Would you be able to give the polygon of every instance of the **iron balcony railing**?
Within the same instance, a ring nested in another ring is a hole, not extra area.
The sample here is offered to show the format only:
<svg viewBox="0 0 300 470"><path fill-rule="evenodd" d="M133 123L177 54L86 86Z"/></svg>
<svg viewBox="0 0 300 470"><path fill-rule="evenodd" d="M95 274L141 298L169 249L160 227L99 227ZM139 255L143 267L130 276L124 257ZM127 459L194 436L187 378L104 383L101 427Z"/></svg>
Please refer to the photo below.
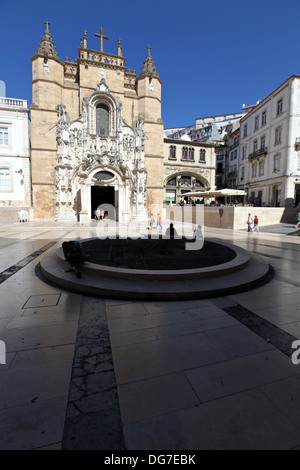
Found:
<svg viewBox="0 0 300 470"><path fill-rule="evenodd" d="M248 155L248 160L251 160L265 154L267 154L267 147L263 147L263 148L258 149Z"/></svg>

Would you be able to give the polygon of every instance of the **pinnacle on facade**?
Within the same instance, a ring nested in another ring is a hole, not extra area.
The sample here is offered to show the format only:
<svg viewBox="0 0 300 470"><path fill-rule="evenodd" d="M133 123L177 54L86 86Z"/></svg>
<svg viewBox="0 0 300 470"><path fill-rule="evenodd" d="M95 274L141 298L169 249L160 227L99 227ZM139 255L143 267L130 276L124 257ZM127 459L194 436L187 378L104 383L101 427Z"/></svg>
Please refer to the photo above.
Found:
<svg viewBox="0 0 300 470"><path fill-rule="evenodd" d="M159 75L156 69L153 58L152 57L150 51L151 47L149 46L147 46L148 52L146 59L144 61L143 66L141 70L140 76L144 76L144 75L148 76L155 77L159 78Z"/></svg>
<svg viewBox="0 0 300 470"><path fill-rule="evenodd" d="M41 55L45 57L55 58L58 59L53 40L49 30L49 26L50 24L48 20L45 21L46 27L46 29L43 38L42 36L42 41L39 48L37 52L37 54Z"/></svg>

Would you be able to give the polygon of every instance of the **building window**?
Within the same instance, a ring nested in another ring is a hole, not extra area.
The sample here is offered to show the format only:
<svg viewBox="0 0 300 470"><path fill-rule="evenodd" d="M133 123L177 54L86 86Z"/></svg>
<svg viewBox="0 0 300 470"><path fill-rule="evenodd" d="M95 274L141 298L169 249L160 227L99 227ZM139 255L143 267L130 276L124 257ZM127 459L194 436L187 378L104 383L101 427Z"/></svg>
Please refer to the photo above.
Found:
<svg viewBox="0 0 300 470"><path fill-rule="evenodd" d="M238 158L237 157L237 150L238 149L234 150L234 159Z"/></svg>
<svg viewBox="0 0 300 470"><path fill-rule="evenodd" d="M248 134L248 128L246 127L248 127L246 123L244 126L244 136L245 138Z"/></svg>
<svg viewBox="0 0 300 470"><path fill-rule="evenodd" d="M245 168L243 165L241 168L241 180L244 180L245 176Z"/></svg>
<svg viewBox="0 0 300 470"><path fill-rule="evenodd" d="M0 127L0 145L4 146L8 146L8 128L6 127Z"/></svg>
<svg viewBox="0 0 300 470"><path fill-rule="evenodd" d="M169 158L172 159L176 159L176 146L171 145L170 147L170 151Z"/></svg>
<svg viewBox="0 0 300 470"><path fill-rule="evenodd" d="M230 154L230 159L232 162L234 154L233 150Z"/></svg>
<svg viewBox="0 0 300 470"><path fill-rule="evenodd" d="M252 177L256 177L257 175L257 165L258 164L254 163L252 165Z"/></svg>
<svg viewBox="0 0 300 470"><path fill-rule="evenodd" d="M277 101L277 115L281 114L282 113L283 105L283 100L281 99Z"/></svg>
<svg viewBox="0 0 300 470"><path fill-rule="evenodd" d="M253 152L255 152L256 151L258 147L258 142L256 138L253 142Z"/></svg>
<svg viewBox="0 0 300 470"><path fill-rule="evenodd" d="M167 183L167 186L176 186L176 177L171 178Z"/></svg>
<svg viewBox="0 0 300 470"><path fill-rule="evenodd" d="M265 150L265 137L263 137L265 136L261 137L261 150Z"/></svg>
<svg viewBox="0 0 300 470"><path fill-rule="evenodd" d="M7 191L11 190L11 183L10 172L9 168L3 167L4 168L0 168L0 190L3 191Z"/></svg>
<svg viewBox="0 0 300 470"><path fill-rule="evenodd" d="M261 159L259 162L259 176L263 176L264 175L264 171L265 159Z"/></svg>
<svg viewBox="0 0 300 470"><path fill-rule="evenodd" d="M167 189L165 193L165 197L166 201L170 202L171 201L173 202L171 203L176 203L176 190L173 190Z"/></svg>
<svg viewBox="0 0 300 470"><path fill-rule="evenodd" d="M244 145L242 149L242 158L244 161L246 154L246 145Z"/></svg>
<svg viewBox="0 0 300 470"><path fill-rule="evenodd" d="M255 130L259 129L259 117L258 116L256 117L255 118L254 128Z"/></svg>
<svg viewBox="0 0 300 470"><path fill-rule="evenodd" d="M204 187L204 186L201 181L196 179L195 182L195 187Z"/></svg>
<svg viewBox="0 0 300 470"><path fill-rule="evenodd" d="M194 160L194 148L189 148L188 153L188 159L190 160Z"/></svg>
<svg viewBox="0 0 300 470"><path fill-rule="evenodd" d="M182 158L183 160L187 160L188 158L188 149L187 147L183 147L182 150Z"/></svg>
<svg viewBox="0 0 300 470"><path fill-rule="evenodd" d="M267 122L267 112L265 111L263 111L262 116L262 126L266 124Z"/></svg>
<svg viewBox="0 0 300 470"><path fill-rule="evenodd" d="M181 176L181 180L180 183L181 185L185 185L190 186L191 184L191 177L189 176L183 176L185 175Z"/></svg>
<svg viewBox="0 0 300 470"><path fill-rule="evenodd" d="M107 106L105 104L101 103L96 106L96 134L100 136L108 136L109 134L109 110Z"/></svg>
<svg viewBox="0 0 300 470"><path fill-rule="evenodd" d="M276 173L280 171L280 154L278 154L274 156L274 164L273 171Z"/></svg>
<svg viewBox="0 0 300 470"><path fill-rule="evenodd" d="M202 149L200 151L200 162L205 162L206 158L206 150ZM223 158L223 156L220 157Z"/></svg>
<svg viewBox="0 0 300 470"><path fill-rule="evenodd" d="M275 145L278 144L282 143L281 142L281 127L279 127L275 129Z"/></svg>

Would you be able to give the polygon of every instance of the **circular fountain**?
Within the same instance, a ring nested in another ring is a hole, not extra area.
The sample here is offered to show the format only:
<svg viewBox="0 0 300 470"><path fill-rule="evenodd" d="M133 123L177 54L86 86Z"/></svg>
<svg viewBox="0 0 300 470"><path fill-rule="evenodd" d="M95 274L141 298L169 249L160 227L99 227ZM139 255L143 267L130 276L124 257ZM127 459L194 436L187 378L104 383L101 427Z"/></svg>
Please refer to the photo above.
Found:
<svg viewBox="0 0 300 470"><path fill-rule="evenodd" d="M201 249L193 249L193 241L183 238L174 239L154 238L147 237L137 239L107 238L103 240L96 238L82 240L85 255L90 253L91 259L82 266L82 276L79 280L74 273L65 273L68 267L61 248L44 255L40 263L42 275L48 280L63 288L70 289L77 292L114 298L165 300L191 299L209 297L234 293L247 287L254 287L258 282L266 279L269 272L269 265L259 257L237 246L214 239L205 239Z"/></svg>

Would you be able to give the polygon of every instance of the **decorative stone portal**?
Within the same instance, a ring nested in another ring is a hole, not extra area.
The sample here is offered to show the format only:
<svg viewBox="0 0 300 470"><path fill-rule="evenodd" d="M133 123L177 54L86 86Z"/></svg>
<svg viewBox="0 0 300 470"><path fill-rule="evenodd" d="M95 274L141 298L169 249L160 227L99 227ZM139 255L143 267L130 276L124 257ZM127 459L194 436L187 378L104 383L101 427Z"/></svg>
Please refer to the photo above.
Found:
<svg viewBox="0 0 300 470"><path fill-rule="evenodd" d="M137 119L135 128L126 124L122 117L122 106L110 92L103 78L95 91L83 100L83 115L71 122L67 122L66 118L67 114L64 104L57 106L58 121L57 127L56 186L56 220L77 220L86 222L93 217L93 211L103 203L115 206L116 218L119 222L128 223L132 218L147 219L147 174L144 163L144 145L145 137L143 129L144 122L142 118ZM105 126L98 110L105 110Z"/></svg>

